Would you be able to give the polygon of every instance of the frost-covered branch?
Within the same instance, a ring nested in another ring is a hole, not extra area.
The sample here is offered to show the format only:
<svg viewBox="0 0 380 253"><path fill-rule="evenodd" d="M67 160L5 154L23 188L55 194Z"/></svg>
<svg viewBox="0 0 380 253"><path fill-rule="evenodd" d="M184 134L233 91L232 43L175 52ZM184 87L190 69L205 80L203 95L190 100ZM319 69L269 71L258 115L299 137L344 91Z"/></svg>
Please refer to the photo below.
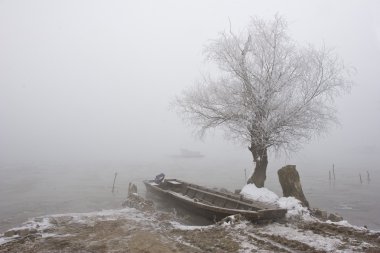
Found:
<svg viewBox="0 0 380 253"><path fill-rule="evenodd" d="M232 31L221 33L218 38L209 44L206 49L207 59L218 66L220 72L212 78L204 79L202 83L185 91L177 100L176 105L181 115L197 126L202 133L211 128L222 127L228 136L248 144L256 162L255 155L271 147L276 151L283 150L290 151L298 148L301 143L314 135L325 131L331 122L336 120L336 112L333 105L334 97L351 87L351 81L347 78L349 74L342 61L334 52L323 47L319 49L309 46L302 46L293 41L287 34L287 25L284 19L277 16L270 23L256 18L252 20L245 33L236 36Z"/></svg>

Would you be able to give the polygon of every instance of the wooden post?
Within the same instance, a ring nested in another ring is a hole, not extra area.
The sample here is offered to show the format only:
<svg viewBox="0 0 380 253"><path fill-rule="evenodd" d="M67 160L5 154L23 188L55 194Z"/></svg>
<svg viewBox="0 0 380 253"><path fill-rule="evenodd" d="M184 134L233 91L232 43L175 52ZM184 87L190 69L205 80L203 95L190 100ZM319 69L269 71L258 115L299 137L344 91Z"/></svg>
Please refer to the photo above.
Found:
<svg viewBox="0 0 380 253"><path fill-rule="evenodd" d="M134 184L130 182L128 188L128 197L137 193L137 186Z"/></svg>
<svg viewBox="0 0 380 253"><path fill-rule="evenodd" d="M117 172L115 172L114 181L113 182L112 193L114 193L114 188L117 175Z"/></svg>
<svg viewBox="0 0 380 253"><path fill-rule="evenodd" d="M333 163L333 179L335 180L336 179L335 175L335 171L334 167L335 167Z"/></svg>

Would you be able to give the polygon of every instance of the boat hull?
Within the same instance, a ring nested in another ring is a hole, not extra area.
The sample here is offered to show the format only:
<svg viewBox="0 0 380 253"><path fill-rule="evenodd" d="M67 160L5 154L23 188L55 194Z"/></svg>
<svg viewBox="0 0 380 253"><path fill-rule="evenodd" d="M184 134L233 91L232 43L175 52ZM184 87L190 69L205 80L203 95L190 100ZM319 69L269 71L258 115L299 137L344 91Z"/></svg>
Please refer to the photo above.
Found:
<svg viewBox="0 0 380 253"><path fill-rule="evenodd" d="M195 185L186 183L175 179L175 182L180 182L182 189L175 191L169 187L163 187L147 179L144 183L148 192L152 193L172 202L193 213L195 213L213 221L217 221L231 215L240 214L246 218L253 221L266 220L274 220L283 218L286 213L286 209L272 208L274 209L267 208L263 209L247 204L246 209L248 208L252 210L239 209L238 206L244 206L245 202L240 199L234 199L230 196L213 190L198 186L198 188L194 188ZM194 196L205 196L209 195L218 201L223 199L228 203L227 207L219 206L205 201L205 199L195 197L191 198L191 194L185 194L185 192L189 192L189 190L194 191ZM230 207L236 203L236 208L232 208Z"/></svg>

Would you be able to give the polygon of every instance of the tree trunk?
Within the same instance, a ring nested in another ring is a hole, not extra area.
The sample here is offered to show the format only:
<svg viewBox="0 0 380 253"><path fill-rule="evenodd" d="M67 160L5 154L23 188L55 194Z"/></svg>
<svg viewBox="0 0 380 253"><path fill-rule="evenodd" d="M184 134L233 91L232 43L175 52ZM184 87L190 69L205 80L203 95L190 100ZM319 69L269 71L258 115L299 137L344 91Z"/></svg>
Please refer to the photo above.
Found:
<svg viewBox="0 0 380 253"><path fill-rule="evenodd" d="M248 184L253 183L257 186L256 187L260 188L264 187L264 183L266 179L266 171L268 163L267 150L266 148L260 149L259 153L258 151L257 153L257 149L251 148L254 146L248 147L251 152L253 156L255 164L255 168L254 172L247 182Z"/></svg>

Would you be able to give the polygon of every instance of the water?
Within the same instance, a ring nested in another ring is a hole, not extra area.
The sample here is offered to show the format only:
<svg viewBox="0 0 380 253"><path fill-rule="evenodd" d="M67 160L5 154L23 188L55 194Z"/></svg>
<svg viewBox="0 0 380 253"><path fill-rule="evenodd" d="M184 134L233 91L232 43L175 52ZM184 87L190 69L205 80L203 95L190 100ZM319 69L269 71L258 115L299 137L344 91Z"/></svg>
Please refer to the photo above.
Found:
<svg viewBox="0 0 380 253"><path fill-rule="evenodd" d="M334 180L329 181L325 173L325 176L313 176L305 177L304 183L305 187L305 192L314 205L330 211L339 213L353 224L360 226L366 225L372 229L380 230L380 185L377 183L380 182L380 175L377 173L370 173L370 180L367 180L366 171L361 171L362 183L360 180L359 175L359 171L355 170L346 170L342 169L343 173Z"/></svg>
<svg viewBox="0 0 380 253"><path fill-rule="evenodd" d="M111 166L107 165L83 166L46 165L42 166L6 166L0 167L0 233L10 228L17 226L29 218L49 214L73 212L86 212L106 209L119 208L126 196L129 182L136 183L140 192L145 192L142 179L151 178L163 171L168 176L185 180L211 187L222 187L232 190L241 188L244 182L244 169L231 169L234 163L222 163L215 165L206 165L203 159L174 159L170 161L157 164L134 164ZM370 229L380 230L380 199L379 195L380 185L380 177L378 173L371 171L371 181L367 180L366 171L361 171L363 183L360 183L358 170L346 169L336 170L336 180L328 180L328 170L300 171L302 183L305 194L312 206L340 214L352 224L360 226L367 225ZM265 186L281 196L281 188L278 182L275 170L268 170L268 178ZM115 172L118 172L115 193L111 192Z"/></svg>

